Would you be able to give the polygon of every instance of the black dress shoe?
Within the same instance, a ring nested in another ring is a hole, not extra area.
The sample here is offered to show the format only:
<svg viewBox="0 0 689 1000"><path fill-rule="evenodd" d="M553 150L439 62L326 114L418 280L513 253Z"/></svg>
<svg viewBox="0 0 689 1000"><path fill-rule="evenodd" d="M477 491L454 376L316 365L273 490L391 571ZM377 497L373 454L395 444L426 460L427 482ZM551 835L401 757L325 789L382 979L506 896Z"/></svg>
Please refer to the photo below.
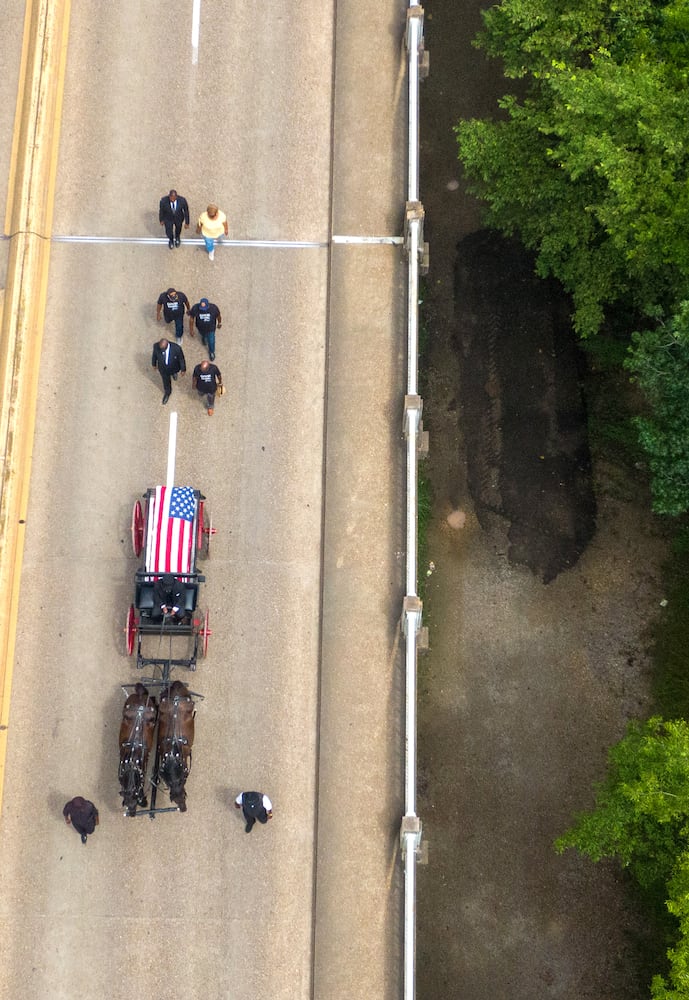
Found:
<svg viewBox="0 0 689 1000"><path fill-rule="evenodd" d="M180 246L180 240L181 239L177 238L175 240L175 246L178 247Z"/></svg>
<svg viewBox="0 0 689 1000"><path fill-rule="evenodd" d="M210 360L211 362L215 360L215 355L214 353L210 353Z"/></svg>
<svg viewBox="0 0 689 1000"><path fill-rule="evenodd" d="M163 405L167 403L170 397L171 396L167 393L163 395L162 402Z"/></svg>
<svg viewBox="0 0 689 1000"><path fill-rule="evenodd" d="M81 840L82 844L86 844L87 842L87 835L83 833L81 835Z"/></svg>
<svg viewBox="0 0 689 1000"><path fill-rule="evenodd" d="M174 244L172 239L170 239L169 242L169 248L172 249L174 245Z"/></svg>
<svg viewBox="0 0 689 1000"><path fill-rule="evenodd" d="M176 381L177 381L178 376L176 372L175 374L172 375L173 380Z"/></svg>

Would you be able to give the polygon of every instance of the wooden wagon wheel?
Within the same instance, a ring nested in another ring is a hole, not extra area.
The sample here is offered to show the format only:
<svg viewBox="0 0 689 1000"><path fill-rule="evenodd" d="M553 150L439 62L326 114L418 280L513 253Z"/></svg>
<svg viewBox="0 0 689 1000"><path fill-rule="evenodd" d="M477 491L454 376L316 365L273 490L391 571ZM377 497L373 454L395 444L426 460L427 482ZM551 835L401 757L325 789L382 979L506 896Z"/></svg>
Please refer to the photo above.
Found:
<svg viewBox="0 0 689 1000"><path fill-rule="evenodd" d="M208 521L208 525L205 530L206 535L205 552L206 557L210 558L211 538L214 534L216 529L213 528L212 515L209 515Z"/></svg>
<svg viewBox="0 0 689 1000"><path fill-rule="evenodd" d="M212 515L207 513L204 501L199 502L197 525L196 547L198 552L206 558L210 557L210 540L215 531L212 524ZM208 517L208 523L205 522Z"/></svg>
<svg viewBox="0 0 689 1000"><path fill-rule="evenodd" d="M132 514L131 529L132 544L135 556L139 557L143 548L144 532L144 517L141 503L138 499L134 505Z"/></svg>
<svg viewBox="0 0 689 1000"><path fill-rule="evenodd" d="M136 617L134 606L130 605L127 615L125 629L127 652L127 654L131 656L134 650L135 642L138 630L138 623Z"/></svg>
<svg viewBox="0 0 689 1000"><path fill-rule="evenodd" d="M207 655L209 635L212 635L212 631L209 626L209 611L206 610L205 616L198 633L201 639L201 655L204 659Z"/></svg>
<svg viewBox="0 0 689 1000"><path fill-rule="evenodd" d="M205 505L203 500L199 500L198 507L196 539L196 549L198 553L202 552L204 542L205 524Z"/></svg>

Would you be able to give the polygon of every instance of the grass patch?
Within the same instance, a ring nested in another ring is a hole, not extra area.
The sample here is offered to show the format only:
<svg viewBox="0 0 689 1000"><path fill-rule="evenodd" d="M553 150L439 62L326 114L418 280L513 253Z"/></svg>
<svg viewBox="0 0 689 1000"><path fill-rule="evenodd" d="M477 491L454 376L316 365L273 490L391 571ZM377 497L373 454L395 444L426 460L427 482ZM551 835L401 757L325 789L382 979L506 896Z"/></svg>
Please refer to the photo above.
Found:
<svg viewBox="0 0 689 1000"><path fill-rule="evenodd" d="M428 564L428 530L432 512L432 488L430 480L420 464L417 471L417 593L423 601L427 577L426 572ZM429 291L426 278L422 276L419 281L418 332L419 376L419 392L423 398L427 389L426 370L426 360L430 339L430 327L429 308L426 302Z"/></svg>
<svg viewBox="0 0 689 1000"><path fill-rule="evenodd" d="M585 390L587 402L589 439L592 450L597 457L631 469L643 457L633 419L639 410L640 401L638 393L623 366L627 353L628 340L624 342L614 336L602 334L582 344L588 362L585 380Z"/></svg>
<svg viewBox="0 0 689 1000"><path fill-rule="evenodd" d="M423 600L427 577L426 570L428 563L428 531L432 510L432 490L430 479L420 467L417 474L417 592L419 597Z"/></svg>

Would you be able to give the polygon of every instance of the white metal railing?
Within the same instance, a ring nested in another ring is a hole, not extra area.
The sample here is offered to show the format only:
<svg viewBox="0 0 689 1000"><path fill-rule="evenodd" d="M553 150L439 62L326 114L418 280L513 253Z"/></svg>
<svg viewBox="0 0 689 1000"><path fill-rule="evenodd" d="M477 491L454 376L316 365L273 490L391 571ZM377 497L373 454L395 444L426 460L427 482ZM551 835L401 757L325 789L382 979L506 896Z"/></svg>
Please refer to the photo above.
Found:
<svg viewBox="0 0 689 1000"><path fill-rule="evenodd" d="M422 603L417 594L417 484L418 462L424 440L422 420L423 403L418 393L418 327L419 277L427 268L427 247L423 238L424 211L419 199L419 83L429 69L423 41L423 8L411 2L408 8L405 39L408 59L408 178L404 233L404 246L408 261L407 323L408 329L407 389L404 405L404 432L406 440L406 594L403 602L402 627L405 640L405 809L400 832L401 851L404 864L404 1000L416 1000L416 867L421 847L422 823L416 812L417 754L417 656L422 625Z"/></svg>

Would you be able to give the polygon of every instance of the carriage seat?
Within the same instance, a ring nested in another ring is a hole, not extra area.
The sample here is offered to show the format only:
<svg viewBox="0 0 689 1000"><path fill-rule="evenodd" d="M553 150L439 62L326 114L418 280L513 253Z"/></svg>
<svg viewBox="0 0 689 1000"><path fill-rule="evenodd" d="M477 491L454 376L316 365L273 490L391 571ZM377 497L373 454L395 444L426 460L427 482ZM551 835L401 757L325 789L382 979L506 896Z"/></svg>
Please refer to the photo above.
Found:
<svg viewBox="0 0 689 1000"><path fill-rule="evenodd" d="M142 583L140 582L136 584L136 606L138 610L145 611L152 611L154 606L153 597L154 587L153 583ZM185 611L189 613L193 612L196 608L197 588L196 586L185 585Z"/></svg>
<svg viewBox="0 0 689 1000"><path fill-rule="evenodd" d="M140 610L149 611L153 609L153 584L143 583L137 583L136 588L136 607Z"/></svg>

